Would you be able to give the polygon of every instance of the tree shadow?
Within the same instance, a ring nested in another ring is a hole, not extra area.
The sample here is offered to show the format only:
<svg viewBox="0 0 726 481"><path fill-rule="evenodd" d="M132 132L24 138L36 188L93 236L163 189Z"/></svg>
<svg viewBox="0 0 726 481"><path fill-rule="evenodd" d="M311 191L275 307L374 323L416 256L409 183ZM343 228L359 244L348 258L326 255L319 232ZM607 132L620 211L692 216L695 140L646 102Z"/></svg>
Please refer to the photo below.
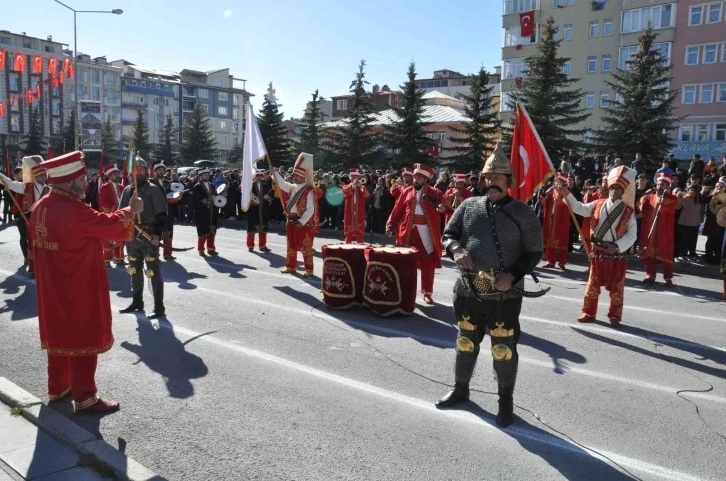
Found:
<svg viewBox="0 0 726 481"><path fill-rule="evenodd" d="M205 333L183 342L176 338L172 324L164 318L159 320L158 327L143 316L137 315L139 339L139 344L133 344L125 341L120 344L121 347L135 354L139 358L133 365L143 362L148 368L162 376L170 396L174 398L182 399L194 396L194 387L191 380L207 376L208 368L200 357L185 350L186 345L198 338L216 331Z"/></svg>
<svg viewBox="0 0 726 481"><path fill-rule="evenodd" d="M564 374L567 369L567 365L562 361L566 361L578 364L584 364L587 360L584 356L574 351L570 351L567 347L539 337L523 332L520 338L519 344L531 347L549 355L553 363L553 372L560 374Z"/></svg>
<svg viewBox="0 0 726 481"><path fill-rule="evenodd" d="M248 277L240 273L244 270L256 270L256 268L254 267L242 264L236 264L230 260L219 256L212 256L214 257L205 256L204 259L211 268L220 273L229 273L229 277L235 279L243 279Z"/></svg>
<svg viewBox="0 0 726 481"><path fill-rule="evenodd" d="M0 306L0 314L9 313L11 321L18 321L35 318L38 314L36 295L36 284L34 280L27 278L24 267L20 267L13 275L5 278L0 284L0 289L3 294L12 295L16 295L15 297L6 299L4 306Z"/></svg>
<svg viewBox="0 0 726 481"><path fill-rule="evenodd" d="M192 290L198 287L188 281L196 279L208 279L207 275L195 273L195 272L190 273L182 264L173 261L171 262L165 262L162 268L165 283L166 282L172 282L177 283L179 288L185 290Z"/></svg>
<svg viewBox="0 0 726 481"><path fill-rule="evenodd" d="M701 364L699 363L673 356L660 352L655 352L651 350L636 346L591 332L582 330L574 326L570 327L576 332L591 339L605 343L656 359L665 360L681 367L719 378L726 379L726 370Z"/></svg>

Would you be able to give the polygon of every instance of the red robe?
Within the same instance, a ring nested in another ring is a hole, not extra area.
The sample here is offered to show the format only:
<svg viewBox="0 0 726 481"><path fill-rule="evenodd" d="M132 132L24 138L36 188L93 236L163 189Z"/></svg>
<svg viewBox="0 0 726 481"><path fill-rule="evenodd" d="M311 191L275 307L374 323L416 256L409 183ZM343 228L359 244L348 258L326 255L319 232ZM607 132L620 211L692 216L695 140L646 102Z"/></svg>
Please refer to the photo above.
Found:
<svg viewBox="0 0 726 481"><path fill-rule="evenodd" d="M49 355L62 356L86 356L102 353L109 350L113 343L109 289L101 245L101 240L122 239L130 240L133 233L134 217L128 208L109 214L99 213L76 196L65 191L55 188L37 203L30 218L33 240L32 251L36 259L37 294L41 347L47 350Z"/></svg>
<svg viewBox="0 0 726 481"><path fill-rule="evenodd" d="M540 203L542 204L544 212L543 227L543 233L544 249L567 251L569 241L570 217L569 210L564 200L556 190L552 187L545 195L540 197Z"/></svg>
<svg viewBox="0 0 726 481"><path fill-rule="evenodd" d="M122 193L124 189L120 184L109 181L102 185L99 192L98 201L99 208L101 212L108 213L114 212L118 210ZM123 260L123 243L119 246L113 248L110 242L103 242L104 254L104 258L108 261L112 259Z"/></svg>
<svg viewBox="0 0 726 481"><path fill-rule="evenodd" d="M298 217L309 209L313 209L313 213L304 225L300 227L288 220L286 224L287 249L286 258L286 268L295 270L297 262L297 252L299 251L303 254L304 267L307 272L313 272L313 244L315 235L319 232L318 194L316 189L311 185L306 185L296 201L295 207ZM298 184L282 183L281 178L277 173L276 180L284 211L288 214L287 204ZM312 206L308 206L308 197L311 191L313 192Z"/></svg>
<svg viewBox="0 0 726 481"><path fill-rule="evenodd" d="M445 202L443 203L446 208L445 217L445 222L447 224L454 212L461 204L465 200L473 196L473 192L463 187L459 193L459 197L455 200L456 193L460 190L454 187L447 190L443 197ZM454 208L454 203L457 205Z"/></svg>
<svg viewBox="0 0 726 481"><path fill-rule="evenodd" d="M591 217L584 217L581 229L583 241L588 247L590 251L591 249L590 243L591 239ZM593 202L596 200L603 198L601 190L598 189L594 191L587 191L583 197L582 203L585 204Z"/></svg>
<svg viewBox="0 0 726 481"><path fill-rule="evenodd" d="M351 183L342 187L343 193L345 198L344 223L344 234L346 238L346 242L351 242L352 237L357 237L358 242L362 242L365 232L365 226L366 212L365 214L366 201L370 194L367 188L363 185L355 186Z"/></svg>
<svg viewBox="0 0 726 481"><path fill-rule="evenodd" d="M647 239L658 207L659 195L655 192L642 196L637 205L637 211L643 214L640 245L642 252L641 256L643 260L654 258L658 261L668 264L672 264L674 252L674 234L676 209L678 204L678 198L670 193L666 193L663 200L663 204L659 213L657 223L650 240Z"/></svg>

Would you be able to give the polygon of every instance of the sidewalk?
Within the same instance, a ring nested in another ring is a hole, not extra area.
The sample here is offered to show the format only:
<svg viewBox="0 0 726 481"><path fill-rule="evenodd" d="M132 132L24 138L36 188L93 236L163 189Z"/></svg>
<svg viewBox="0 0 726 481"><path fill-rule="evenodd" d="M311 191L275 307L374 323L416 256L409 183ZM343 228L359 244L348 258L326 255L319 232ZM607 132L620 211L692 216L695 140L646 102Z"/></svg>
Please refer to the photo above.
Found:
<svg viewBox="0 0 726 481"><path fill-rule="evenodd" d="M165 481L163 477L156 475L102 440L98 440L90 433L5 378L0 377L0 481L95 481L110 480L133 481Z"/></svg>

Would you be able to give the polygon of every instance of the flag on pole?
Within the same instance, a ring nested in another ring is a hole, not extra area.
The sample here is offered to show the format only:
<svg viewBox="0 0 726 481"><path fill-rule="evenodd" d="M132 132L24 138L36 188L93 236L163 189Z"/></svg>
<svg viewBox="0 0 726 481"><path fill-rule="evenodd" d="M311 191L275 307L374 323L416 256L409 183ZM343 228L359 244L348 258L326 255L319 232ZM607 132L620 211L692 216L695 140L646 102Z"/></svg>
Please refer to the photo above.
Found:
<svg viewBox="0 0 726 481"><path fill-rule="evenodd" d="M249 207L251 199L253 181L256 174L256 162L261 159L267 156L266 148L260 132L256 117L254 115L252 106L248 103L246 114L246 130L244 140L242 171L242 180L241 189L242 199L241 204L242 210L246 212Z"/></svg>
<svg viewBox="0 0 726 481"><path fill-rule="evenodd" d="M129 176L133 175L134 176L136 175L135 166L135 152L131 150L129 150L127 159L125 163L124 164L124 172L128 173Z"/></svg>
<svg viewBox="0 0 726 481"><path fill-rule="evenodd" d="M555 170L538 134L523 104L517 102L516 115L511 152L511 163L515 179L514 185L509 189L509 193L512 197L524 202L530 200L541 186L554 174Z"/></svg>
<svg viewBox="0 0 726 481"><path fill-rule="evenodd" d="M49 146L47 149L46 161L47 160L51 160L54 156L53 152L52 147Z"/></svg>
<svg viewBox="0 0 726 481"><path fill-rule="evenodd" d="M103 183L103 177L104 157L104 153L102 152L101 151L100 156L98 172L98 191L100 194L101 187Z"/></svg>

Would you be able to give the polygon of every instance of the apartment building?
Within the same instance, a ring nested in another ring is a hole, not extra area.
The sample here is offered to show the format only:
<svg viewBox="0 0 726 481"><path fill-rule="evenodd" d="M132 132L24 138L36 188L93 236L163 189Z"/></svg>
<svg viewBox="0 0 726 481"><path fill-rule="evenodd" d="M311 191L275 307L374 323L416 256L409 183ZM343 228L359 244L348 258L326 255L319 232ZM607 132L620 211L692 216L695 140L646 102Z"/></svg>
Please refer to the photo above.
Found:
<svg viewBox="0 0 726 481"><path fill-rule="evenodd" d="M251 95L245 88L246 80L235 78L230 74L228 68L209 71L200 71L188 69L183 70L179 73L182 84L182 115L184 120L193 112L196 102L199 102L210 120L217 143L217 149L216 158L211 160L224 161L235 146L243 143L245 128L245 109ZM235 87L235 81L242 83L242 88Z"/></svg>
<svg viewBox="0 0 726 481"><path fill-rule="evenodd" d="M31 89L35 90L37 85L41 84L41 97L31 105L26 102L16 102L11 105L5 105L5 115L0 117L0 155L8 151L13 161L19 161L22 142L29 130L30 108L38 109L42 113L40 117L44 135L44 140L57 151L63 152L62 130L70 112L72 89L72 82L67 82L57 87L42 82L48 78L47 66L49 57L57 58L61 65L63 61L63 44L54 40L50 34L46 39L29 36L24 33L14 33L0 29L0 48L6 51L6 64L0 80L0 100L5 100ZM37 54L43 58L43 73L33 73L31 58ZM19 72L14 62L15 53L22 53L25 57L25 72Z"/></svg>
<svg viewBox="0 0 726 481"><path fill-rule="evenodd" d="M676 17L684 2L654 0L503 0L502 93L502 110L501 119L505 122L512 120L512 111L506 106L516 85L520 82L526 82L527 73L524 58L534 55L540 34L539 26L552 16L558 29L558 38L562 40L559 55L571 59L564 66L565 73L579 79L576 85L584 91L581 106L591 114L582 126L589 130L584 140L588 140L596 130L602 128L602 114L615 94L606 82L612 80L612 73L618 68L626 68L626 62L638 51L638 38L650 22L658 35L655 45L670 62L677 63L678 59L673 57L674 43L676 39ZM534 10L536 27L534 39L521 37L520 13Z"/></svg>
<svg viewBox="0 0 726 481"><path fill-rule="evenodd" d="M398 106L398 93L393 91L385 84L382 88L375 84L368 94L371 98L374 112L378 113ZM332 105L332 120L338 120L348 117L349 102L351 102L355 95L349 94L331 97Z"/></svg>
<svg viewBox="0 0 726 481"><path fill-rule="evenodd" d="M678 115L687 117L681 124L674 136L676 145L675 152L677 158L688 158L697 153L706 159L713 155L718 161L726 152L726 2L705 2L694 0L680 0L676 20L677 34L673 49L674 64L673 73L674 77L673 88L679 91L676 102Z"/></svg>
<svg viewBox="0 0 726 481"><path fill-rule="evenodd" d="M471 87L471 75L465 75L458 72L446 69L433 71L433 78L421 79L416 81L417 87L427 93L435 91L445 94L461 101L464 95L469 95ZM496 66L494 72L490 72L489 86L494 87L493 96L499 96L501 77L501 66Z"/></svg>

